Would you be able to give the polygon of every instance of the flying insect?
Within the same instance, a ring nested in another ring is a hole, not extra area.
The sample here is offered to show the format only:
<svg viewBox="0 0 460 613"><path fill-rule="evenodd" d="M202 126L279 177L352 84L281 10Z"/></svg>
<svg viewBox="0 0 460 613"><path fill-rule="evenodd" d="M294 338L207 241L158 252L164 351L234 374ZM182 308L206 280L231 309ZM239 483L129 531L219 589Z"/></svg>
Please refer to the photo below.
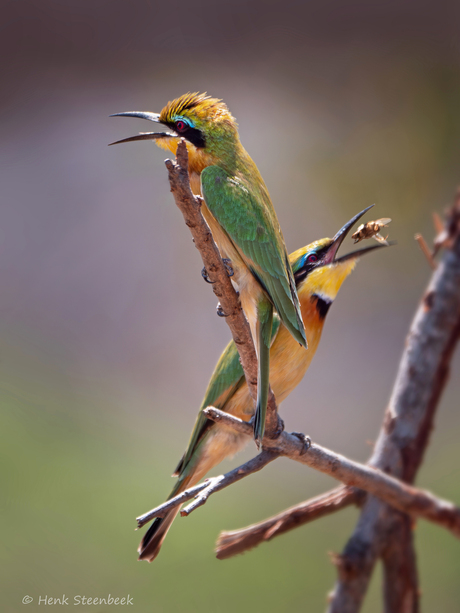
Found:
<svg viewBox="0 0 460 613"><path fill-rule="evenodd" d="M385 246L389 246L389 243L387 242L388 236L384 239L380 234L380 232L383 227L388 227L389 223L391 222L391 218L382 218L377 220L369 222L365 224L361 224L351 238L354 239L354 244L355 244L365 239L373 238Z"/></svg>

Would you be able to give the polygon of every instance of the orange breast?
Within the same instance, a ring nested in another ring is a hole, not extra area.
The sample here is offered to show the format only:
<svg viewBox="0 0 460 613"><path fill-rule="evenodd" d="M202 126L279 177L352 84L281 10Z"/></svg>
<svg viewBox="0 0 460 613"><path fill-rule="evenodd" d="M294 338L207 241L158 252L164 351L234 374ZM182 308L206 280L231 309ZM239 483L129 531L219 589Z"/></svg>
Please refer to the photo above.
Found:
<svg viewBox="0 0 460 613"><path fill-rule="evenodd" d="M277 335L270 350L270 383L279 405L300 382L305 374L317 350L321 337L324 321L319 315L316 306L316 300L311 300L309 295L304 296L300 295L301 310L308 343L308 350L302 347L292 336L285 327L281 324ZM224 410L246 421L250 419L254 412L254 405L249 393L246 383L244 383L226 404Z"/></svg>

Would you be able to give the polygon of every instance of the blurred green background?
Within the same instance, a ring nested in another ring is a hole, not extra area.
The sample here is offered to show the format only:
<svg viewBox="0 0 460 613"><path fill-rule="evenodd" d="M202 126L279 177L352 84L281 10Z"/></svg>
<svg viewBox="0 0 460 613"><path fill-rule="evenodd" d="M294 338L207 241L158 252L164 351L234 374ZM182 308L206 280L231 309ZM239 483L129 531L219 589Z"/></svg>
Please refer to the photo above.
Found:
<svg viewBox="0 0 460 613"><path fill-rule="evenodd" d="M267 181L290 251L334 232L355 213L375 202L374 217L391 216L390 236L399 246L365 258L345 285L329 315L320 350L303 382L281 408L288 429L307 432L318 442L363 462L369 455L387 403L409 323L431 272L412 237L416 231L432 238L431 212L449 203L459 180L460 118L459 4L421 1L276 3L154 2L28 0L6 2L2 18L1 141L2 201L0 231L0 334L2 502L2 611L22 611L25 594L35 598L26 610L38 610L38 596L133 596L136 610L171 613L186 611L322 611L336 575L327 553L340 551L358 518L354 508L302 528L242 556L221 563L214 558L213 545L220 530L245 526L335 485L331 479L284 460L218 495L190 518L176 520L159 558L151 565L136 562L135 516L162 502L173 485L170 475L183 450L213 366L229 336L225 323L215 315L215 298L200 276L201 262L171 197L161 151L149 142L107 148L107 143L150 128L137 120L109 119L108 114L132 109L159 111L168 100L188 91L205 91L226 101L239 122L242 140ZM460 544L442 529L421 522L415 531L424 611L459 611ZM459 503L460 361L457 355L418 483ZM380 610L380 580L377 572L363 610L369 613ZM255 452L251 445L241 456L217 470L229 469ZM91 606L80 610L107 611L114 607Z"/></svg>

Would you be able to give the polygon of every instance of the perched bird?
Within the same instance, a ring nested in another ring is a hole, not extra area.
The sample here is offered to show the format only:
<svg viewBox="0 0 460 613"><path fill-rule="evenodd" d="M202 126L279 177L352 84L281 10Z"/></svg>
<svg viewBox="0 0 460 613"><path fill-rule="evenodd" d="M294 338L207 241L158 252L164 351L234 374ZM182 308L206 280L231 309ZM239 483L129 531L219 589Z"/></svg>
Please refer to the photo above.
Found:
<svg viewBox="0 0 460 613"><path fill-rule="evenodd" d="M178 142L182 137L186 140L189 157L189 171L192 190L197 194L201 193L205 201L202 211L223 257L230 259L235 281L239 290L242 307L249 322L258 358L258 383L256 416L254 422L254 435L257 443L261 442L264 434L269 385L269 353L274 307L286 328L305 349L307 345L296 288L283 236L266 186L255 164L240 142L236 121L222 101L203 94L189 93L167 104L160 114L145 112L126 112L115 116L139 117L163 124L174 132L144 133L118 142L152 139L161 147L176 153Z"/></svg>
<svg viewBox="0 0 460 613"><path fill-rule="evenodd" d="M324 238L298 250L291 254L290 259L295 278L309 348L306 352L293 338L278 317L274 318L271 337L270 360L270 380L278 402L282 402L300 382L312 361L319 343L326 315L342 284L355 267L358 258L363 254L384 247L377 244L336 259L338 249L354 223L360 219L368 209L367 208L349 221L332 239ZM224 459L235 454L247 443L247 438L231 429L209 420L201 411L208 406L213 406L247 421L254 415L254 407L239 359L237 348L232 340L223 352L211 378L186 451L174 473L178 480L169 497L173 497L199 482L205 474ZM155 519L145 535L139 547L139 559L153 561L158 554L164 539L178 511L179 506L169 512L166 517Z"/></svg>

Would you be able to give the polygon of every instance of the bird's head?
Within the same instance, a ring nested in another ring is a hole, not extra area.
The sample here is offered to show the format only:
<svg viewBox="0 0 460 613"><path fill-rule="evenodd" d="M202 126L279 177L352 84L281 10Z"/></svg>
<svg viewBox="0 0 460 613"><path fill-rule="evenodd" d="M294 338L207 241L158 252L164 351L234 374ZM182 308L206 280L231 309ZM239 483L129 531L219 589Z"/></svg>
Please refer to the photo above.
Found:
<svg viewBox="0 0 460 613"><path fill-rule="evenodd" d="M382 244L375 244L340 257L336 257L339 248L353 226L373 205L371 205L356 215L345 224L336 234L333 238L324 238L316 241L302 248L291 254L290 259L297 287L299 298L302 304L309 295L314 302L320 315L324 318L330 306L335 299L340 288L344 281L353 270L359 258L367 253L386 246Z"/></svg>
<svg viewBox="0 0 460 613"><path fill-rule="evenodd" d="M169 132L156 132L142 133L132 137L118 141L114 144L143 140L153 140L161 147L176 152L178 142L182 137L186 140L189 152L199 152L218 157L225 150L229 150L229 143L235 143L239 142L237 123L225 104L220 100L200 93L188 93L167 104L160 113L144 112L128 112L118 113L112 116L136 117L159 123L168 128Z"/></svg>

